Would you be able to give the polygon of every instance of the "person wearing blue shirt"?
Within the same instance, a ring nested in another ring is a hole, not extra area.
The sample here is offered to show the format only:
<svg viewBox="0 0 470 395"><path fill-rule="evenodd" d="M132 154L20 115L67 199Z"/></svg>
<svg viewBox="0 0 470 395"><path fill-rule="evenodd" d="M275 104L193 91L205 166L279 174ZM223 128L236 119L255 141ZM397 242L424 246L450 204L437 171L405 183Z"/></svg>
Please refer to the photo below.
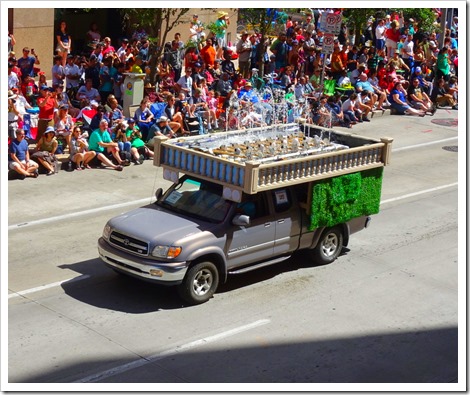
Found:
<svg viewBox="0 0 470 395"><path fill-rule="evenodd" d="M41 64L37 56L34 51L34 49L31 50L27 47L23 47L23 56L17 60L17 65L21 70L21 77L23 81L27 76L34 77L34 64ZM33 56L28 55L31 53Z"/></svg>
<svg viewBox="0 0 470 395"><path fill-rule="evenodd" d="M378 88L374 86L367 80L367 76L364 72L359 75L359 79L356 83L356 91L359 93L363 91L369 92L371 96L371 102L370 104L372 108L378 99L377 110L383 110L382 106L386 98L386 94Z"/></svg>
<svg viewBox="0 0 470 395"><path fill-rule="evenodd" d="M16 133L16 137L11 142L9 146L9 169L13 170L19 173L21 179L24 179L25 177L29 177L38 178L38 169L39 165L35 162L30 159L29 155L28 144L25 138L25 133L23 129L18 129Z"/></svg>
<svg viewBox="0 0 470 395"><path fill-rule="evenodd" d="M259 97L256 92L253 91L251 82L247 82L241 91L240 91L238 96L242 104L251 103L253 104L253 107L258 114L265 115L263 121L269 125L272 121L272 116L273 110L272 106L268 103L260 101Z"/></svg>

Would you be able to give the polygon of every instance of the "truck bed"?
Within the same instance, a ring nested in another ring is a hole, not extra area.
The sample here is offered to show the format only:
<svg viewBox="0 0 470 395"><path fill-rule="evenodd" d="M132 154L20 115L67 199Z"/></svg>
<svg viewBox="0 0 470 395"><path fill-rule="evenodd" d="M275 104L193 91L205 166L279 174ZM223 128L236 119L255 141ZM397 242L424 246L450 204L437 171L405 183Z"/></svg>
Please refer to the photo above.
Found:
<svg viewBox="0 0 470 395"><path fill-rule="evenodd" d="M240 202L242 192L253 194L258 192L357 172L385 166L389 163L393 139L385 137L379 140L329 129L320 129L316 125L282 124L267 127L174 139L169 139L163 136L155 136L154 157L154 165L163 167L163 178L177 182L181 172L224 185L224 198Z"/></svg>

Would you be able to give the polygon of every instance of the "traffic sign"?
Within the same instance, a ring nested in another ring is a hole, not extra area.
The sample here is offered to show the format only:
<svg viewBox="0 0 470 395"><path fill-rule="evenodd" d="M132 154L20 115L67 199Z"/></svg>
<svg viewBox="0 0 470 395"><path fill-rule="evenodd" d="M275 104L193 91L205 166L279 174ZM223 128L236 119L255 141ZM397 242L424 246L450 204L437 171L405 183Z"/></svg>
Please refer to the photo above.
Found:
<svg viewBox="0 0 470 395"><path fill-rule="evenodd" d="M334 52L334 39L335 35L331 33L325 33L324 35L322 49L322 53L326 54L330 54Z"/></svg>
<svg viewBox="0 0 470 395"><path fill-rule="evenodd" d="M329 33L337 35L341 32L341 28L342 16L341 14L328 13L324 13L321 15L320 24L320 30L321 30L326 33Z"/></svg>

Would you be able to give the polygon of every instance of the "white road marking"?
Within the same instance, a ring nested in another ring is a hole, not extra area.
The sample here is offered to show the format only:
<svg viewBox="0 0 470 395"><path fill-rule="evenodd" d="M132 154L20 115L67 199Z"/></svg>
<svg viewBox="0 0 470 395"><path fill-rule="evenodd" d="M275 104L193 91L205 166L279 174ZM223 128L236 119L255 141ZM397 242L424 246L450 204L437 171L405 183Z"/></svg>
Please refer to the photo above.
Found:
<svg viewBox="0 0 470 395"><path fill-rule="evenodd" d="M269 319L262 319L246 325L242 326L211 336L178 346L146 358L142 357L142 358L120 366L115 367L105 371L88 376L75 382L76 383L83 383L96 382L130 370L156 361L206 344L212 343L237 334L243 332L253 329L260 326L265 325L271 322Z"/></svg>
<svg viewBox="0 0 470 395"><path fill-rule="evenodd" d="M457 135L456 137L453 137L445 139L428 142L419 144L413 145L397 148L392 148L392 152L396 152L403 151L411 149L419 148L431 145L445 143L458 139Z"/></svg>
<svg viewBox="0 0 470 395"><path fill-rule="evenodd" d="M420 191L392 198L381 201L380 205L384 204L404 199L424 194L456 186L458 185L457 181L456 183L449 184L436 187L425 190Z"/></svg>
<svg viewBox="0 0 470 395"><path fill-rule="evenodd" d="M8 295L8 299L14 298L15 297L19 297L28 294L41 291L46 289L51 288L62 285L62 284L67 283L74 282L86 279L90 277L90 275L82 275L77 277L45 285L17 292L14 292Z"/></svg>
<svg viewBox="0 0 470 395"><path fill-rule="evenodd" d="M126 207L128 206L144 204L145 203L150 204L153 200L148 198L144 198L123 203L113 204L115 205L105 206L101 207L62 215L36 220L30 221L9 226L7 230L13 230L30 226L43 224L58 221L63 221L71 218L78 217L91 214L100 213L104 211L109 210Z"/></svg>

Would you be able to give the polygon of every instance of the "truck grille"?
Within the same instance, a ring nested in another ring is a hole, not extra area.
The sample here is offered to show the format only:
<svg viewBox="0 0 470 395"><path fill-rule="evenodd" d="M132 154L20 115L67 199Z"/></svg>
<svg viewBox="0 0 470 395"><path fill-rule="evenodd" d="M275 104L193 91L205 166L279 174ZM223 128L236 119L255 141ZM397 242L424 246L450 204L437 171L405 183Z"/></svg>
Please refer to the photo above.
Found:
<svg viewBox="0 0 470 395"><path fill-rule="evenodd" d="M110 243L121 249L128 251L135 254L143 256L147 256L149 248L148 243L120 233L113 230L110 237Z"/></svg>

